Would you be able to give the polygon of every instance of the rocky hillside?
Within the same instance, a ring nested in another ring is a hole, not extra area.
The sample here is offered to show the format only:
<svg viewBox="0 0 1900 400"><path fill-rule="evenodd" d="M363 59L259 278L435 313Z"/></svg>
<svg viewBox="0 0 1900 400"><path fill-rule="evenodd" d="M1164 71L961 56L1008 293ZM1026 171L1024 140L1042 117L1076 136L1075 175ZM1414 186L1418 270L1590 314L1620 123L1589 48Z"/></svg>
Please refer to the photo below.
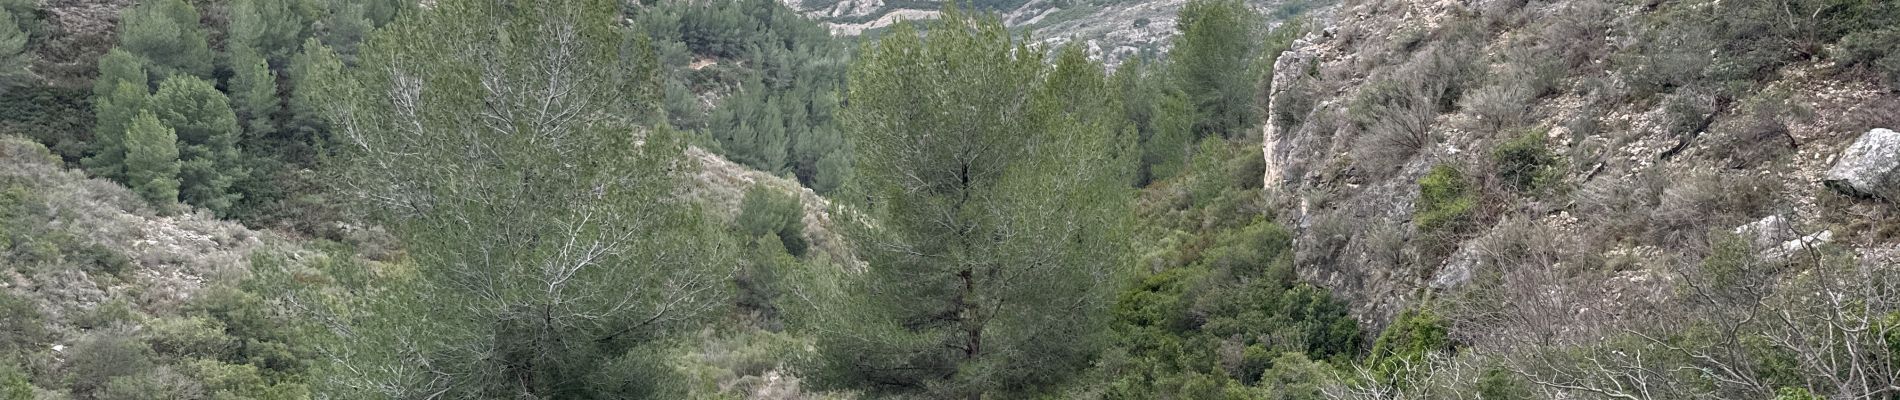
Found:
<svg viewBox="0 0 1900 400"><path fill-rule="evenodd" d="M958 3L997 12L1007 26L1030 33L1034 39L1053 46L1078 41L1084 44L1092 57L1105 60L1111 65L1134 56L1156 56L1165 52L1176 29L1176 15L1187 0L1030 0L1026 1L979 1ZM944 1L832 0L782 0L785 4L827 25L835 34L853 36L876 30L904 20L935 19ZM1330 4L1331 0L1249 0L1248 4L1276 24L1316 6Z"/></svg>
<svg viewBox="0 0 1900 400"><path fill-rule="evenodd" d="M1283 220L1297 230L1298 265L1303 277L1350 299L1360 320L1375 326L1418 304L1434 300L1450 311L1454 336L1481 347L1508 342L1498 337L1521 334L1559 343L1569 334L1596 335L1699 312L1690 296L1735 242L1748 247L1747 258L1761 265L1805 265L1800 259L1837 257L1870 272L1900 263L1900 220L1893 203L1896 135L1880 129L1900 127L1900 95L1882 69L1855 55L1859 40L1873 40L1860 24L1892 11L1850 2L1786 1L1795 18L1771 17L1755 2L1568 0L1354 0L1321 12L1313 28L1276 61L1262 146L1267 166L1264 183ZM1769 273L1748 284L1766 291L1789 279ZM1491 306L1487 313L1460 314L1461 303Z"/></svg>

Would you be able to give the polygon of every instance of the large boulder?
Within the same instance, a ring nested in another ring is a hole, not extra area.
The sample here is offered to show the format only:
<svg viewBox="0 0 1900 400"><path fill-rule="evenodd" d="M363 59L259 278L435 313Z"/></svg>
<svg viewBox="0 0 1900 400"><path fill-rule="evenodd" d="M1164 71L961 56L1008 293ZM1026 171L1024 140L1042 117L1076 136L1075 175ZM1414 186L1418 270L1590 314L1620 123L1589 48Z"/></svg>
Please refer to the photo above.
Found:
<svg viewBox="0 0 1900 400"><path fill-rule="evenodd" d="M1900 133L1887 129L1873 129L1856 140L1837 160L1834 166L1826 173L1823 183L1829 187L1849 195L1878 198L1883 200L1900 202Z"/></svg>

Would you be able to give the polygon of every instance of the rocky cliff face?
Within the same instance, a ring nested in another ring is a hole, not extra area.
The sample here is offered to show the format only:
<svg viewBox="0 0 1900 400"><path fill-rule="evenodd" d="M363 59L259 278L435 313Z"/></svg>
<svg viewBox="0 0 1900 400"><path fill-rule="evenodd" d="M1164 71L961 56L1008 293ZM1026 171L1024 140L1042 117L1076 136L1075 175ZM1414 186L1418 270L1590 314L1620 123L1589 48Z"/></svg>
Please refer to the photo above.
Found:
<svg viewBox="0 0 1900 400"><path fill-rule="evenodd" d="M1651 3L1590 0L1357 0L1316 13L1314 28L1276 61L1262 145L1266 164L1265 185L1283 220L1298 231L1298 263L1304 279L1328 286L1352 301L1360 318L1375 327L1422 297L1446 297L1526 271L1549 272L1539 290L1565 321L1640 312L1642 304L1668 301L1681 266L1697 263L1715 232L1754 233L1762 253L1825 242L1848 249L1863 263L1899 263L1900 243L1894 237L1894 133L1882 129L1900 126L1900 102L1894 88L1823 57L1793 58L1772 66L1745 90L1725 91L1716 85L1673 82L1657 87L1653 75L1672 68L1705 71L1707 53L1679 59L1656 53L1671 26ZM1452 191L1454 200L1421 197L1422 185Z"/></svg>
<svg viewBox="0 0 1900 400"><path fill-rule="evenodd" d="M1083 2L1048 0L1032 0L1007 9L995 10L1008 26L1029 32L1033 39L1053 47L1079 41L1093 58L1103 60L1112 65L1132 57L1164 53L1175 30L1175 16L1187 0L1120 0ZM782 0L784 4L827 25L837 35L853 36L907 20L935 19L943 2L934 0L893 2L881 0ZM1313 5L1331 3L1323 0L1247 0L1248 4L1269 17L1273 25Z"/></svg>

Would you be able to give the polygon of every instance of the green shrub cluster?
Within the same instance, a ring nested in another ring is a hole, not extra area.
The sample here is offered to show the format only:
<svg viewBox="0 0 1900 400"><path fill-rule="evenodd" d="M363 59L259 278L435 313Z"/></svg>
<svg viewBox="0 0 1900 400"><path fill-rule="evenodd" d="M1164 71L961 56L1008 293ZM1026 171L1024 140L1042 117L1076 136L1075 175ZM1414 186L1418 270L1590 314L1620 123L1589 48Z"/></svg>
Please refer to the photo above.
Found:
<svg viewBox="0 0 1900 400"><path fill-rule="evenodd" d="M1262 215L1258 155L1255 145L1208 137L1177 177L1147 188L1139 212L1156 239L1137 241L1150 244L1140 250L1139 274L1117 296L1112 310L1114 341L1094 372L1102 376L1082 384L1101 389L1107 398L1206 398L1210 399L1287 398L1316 394L1333 376L1337 368L1350 368L1362 350L1358 322L1347 315L1346 303L1331 296L1326 289L1299 282L1292 258L1292 232Z"/></svg>
<svg viewBox="0 0 1900 400"><path fill-rule="evenodd" d="M1452 344L1445 321L1432 311L1424 309L1412 309L1401 313L1381 333L1372 346L1365 362L1375 377L1397 385L1412 380L1407 374L1422 370L1416 368L1427 364L1427 357L1435 353L1452 350Z"/></svg>
<svg viewBox="0 0 1900 400"><path fill-rule="evenodd" d="M1413 221L1419 232L1429 235L1457 233L1466 228L1471 222L1472 215L1477 206L1478 196L1474 187L1459 169L1449 165L1439 164L1419 180L1419 196L1415 205Z"/></svg>
<svg viewBox="0 0 1900 400"><path fill-rule="evenodd" d="M737 223L747 239L756 239L766 235L774 236L791 255L802 257L808 251L808 244L804 232L805 224L803 220L805 211L802 201L797 195L760 184L748 189L741 200Z"/></svg>
<svg viewBox="0 0 1900 400"><path fill-rule="evenodd" d="M1527 193L1548 187L1562 178L1558 156L1548 149L1545 142L1546 130L1532 130L1500 145L1492 153L1491 158L1496 167L1495 175L1511 189Z"/></svg>

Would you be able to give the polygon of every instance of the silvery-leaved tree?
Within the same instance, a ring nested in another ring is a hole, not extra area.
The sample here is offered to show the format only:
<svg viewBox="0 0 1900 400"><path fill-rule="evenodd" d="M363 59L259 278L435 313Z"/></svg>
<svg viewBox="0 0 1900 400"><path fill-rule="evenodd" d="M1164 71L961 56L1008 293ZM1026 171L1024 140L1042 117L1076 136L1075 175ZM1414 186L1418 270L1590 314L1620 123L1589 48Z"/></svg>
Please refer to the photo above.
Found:
<svg viewBox="0 0 1900 400"><path fill-rule="evenodd" d="M676 194L681 169L690 168L681 138L662 127L647 127L657 109L656 63L648 42L617 21L615 2L602 0L446 0L398 19L365 42L354 67L312 78L343 155L330 163L342 172L340 191L357 195L373 219L399 236L414 274L400 279L369 311L334 328L345 337L322 350L331 359L317 380L318 391L333 398L635 398L655 395L650 375L642 375L642 345L727 303L732 244Z"/></svg>
<svg viewBox="0 0 1900 400"><path fill-rule="evenodd" d="M832 289L805 284L796 295L812 299L815 311L794 323L814 329L824 361L821 382L865 391L879 398L1016 398L1052 391L1092 361L1106 331L1106 297L1116 265L1122 264L1133 190L1128 188L1132 163L1123 157L1133 144L1100 67L1073 49L1052 68L1042 54L1011 35L996 18L967 15L952 7L924 34L909 24L900 25L861 53L850 73L849 102L843 113L845 131L856 145L857 175L864 219L847 223L846 233L868 267Z"/></svg>

